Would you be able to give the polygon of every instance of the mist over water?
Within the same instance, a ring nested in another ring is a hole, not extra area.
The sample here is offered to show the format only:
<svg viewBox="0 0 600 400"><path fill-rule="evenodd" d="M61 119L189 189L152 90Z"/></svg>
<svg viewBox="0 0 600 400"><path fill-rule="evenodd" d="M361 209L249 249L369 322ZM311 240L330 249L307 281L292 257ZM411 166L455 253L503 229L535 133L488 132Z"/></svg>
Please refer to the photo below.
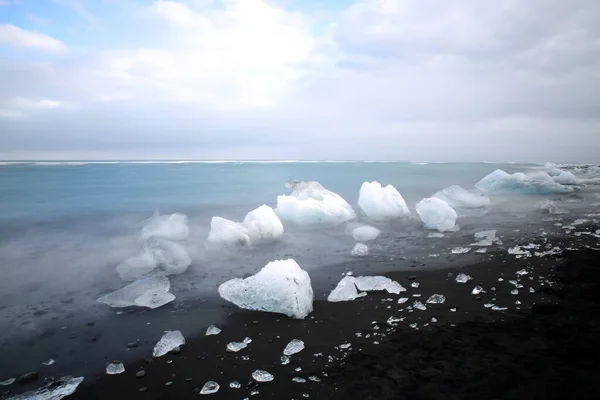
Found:
<svg viewBox="0 0 600 400"><path fill-rule="evenodd" d="M216 287L226 280L255 273L269 261L292 257L311 274L318 299L338 277L341 265L354 262L350 252L355 242L350 233L352 227L364 222L374 225L383 232L370 246L369 271L386 272L386 260L402 257L423 260L435 252L443 262L452 246L471 243L475 232L496 228L501 236L518 235L532 225L548 223L549 215L541 213L535 204L541 199L553 199L570 213L569 218L591 212L599 203L596 186L586 186L571 194L537 196L513 195L491 195L491 207L487 210L459 211L460 231L439 239L431 239L414 210L418 201L452 185L460 185L468 189L485 176L499 168L509 173L538 170L541 166L512 164L358 163L203 163L91 164L79 163L43 165L35 164L10 164L0 166L0 266L3 277L0 281L0 344L5 348L17 337L37 336L49 326L60 326L67 320L105 319L124 324L114 310L96 302L96 298L126 285L115 271L116 265L140 252L140 224L157 210L163 213L183 212L189 217L190 237L181 243L192 257L192 264L185 274L171 277L171 291L177 296L173 311L160 310L131 312L137 330L152 320L157 331L168 328L157 323L171 313L184 312L198 302L218 303ZM333 228L313 230L287 226L282 241L233 254L208 252L204 245L213 215L241 222L246 213L263 204L275 207L277 195L290 193L284 184L291 179L318 181L326 188L339 194L357 210L358 193L362 182L376 180L385 185L392 184L402 194L413 214L412 218L375 224L360 219ZM202 322L188 322L189 329L203 329Z"/></svg>

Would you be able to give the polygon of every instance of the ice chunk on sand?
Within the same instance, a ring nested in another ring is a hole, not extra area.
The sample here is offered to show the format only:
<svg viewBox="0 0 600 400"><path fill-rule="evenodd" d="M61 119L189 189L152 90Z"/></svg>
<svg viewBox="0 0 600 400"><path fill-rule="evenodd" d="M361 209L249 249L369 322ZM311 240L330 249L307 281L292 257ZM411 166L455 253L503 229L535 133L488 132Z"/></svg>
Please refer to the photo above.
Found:
<svg viewBox="0 0 600 400"><path fill-rule="evenodd" d="M239 223L234 222L224 218L218 217L213 217L211 221L211 227L209 235L205 243L207 248L216 250L226 248L232 250L251 246L251 240L246 227Z"/></svg>
<svg viewBox="0 0 600 400"><path fill-rule="evenodd" d="M284 228L281 221L272 208L266 205L262 205L246 215L243 223L253 244L266 243L276 241L282 237L284 232Z"/></svg>
<svg viewBox="0 0 600 400"><path fill-rule="evenodd" d="M413 303L413 307L416 309L424 311L425 309L426 311L426 306L422 303L419 301L417 301Z"/></svg>
<svg viewBox="0 0 600 400"><path fill-rule="evenodd" d="M346 276L340 281L336 287L330 294L327 300L331 302L351 301L357 298L366 296L366 293L362 292L362 293L357 290L355 282L355 278L351 276Z"/></svg>
<svg viewBox="0 0 600 400"><path fill-rule="evenodd" d="M453 254L465 254L469 252L470 250L470 248L461 247L457 247L451 250L452 255Z"/></svg>
<svg viewBox="0 0 600 400"><path fill-rule="evenodd" d="M153 357L160 357L181 346L185 344L186 342L184 337L180 331L166 331L160 340L155 346L153 352Z"/></svg>
<svg viewBox="0 0 600 400"><path fill-rule="evenodd" d="M208 336L210 336L217 335L221 333L221 329L215 326L216 325L212 325L208 327L205 335Z"/></svg>
<svg viewBox="0 0 600 400"><path fill-rule="evenodd" d="M152 309L158 308L167 304L175 300L176 297L171 293L162 289L158 289L154 291L147 292L135 299L134 302L136 306L145 307Z"/></svg>
<svg viewBox="0 0 600 400"><path fill-rule="evenodd" d="M353 219L357 216L351 206L339 195L326 189L317 182L289 181L287 186L293 189L292 195L282 195L277 197L277 204L276 213L282 220L303 226L334 226Z"/></svg>
<svg viewBox="0 0 600 400"><path fill-rule="evenodd" d="M295 338L288 343L283 352L284 355L289 356L296 354L302 351L305 347L304 342Z"/></svg>
<svg viewBox="0 0 600 400"><path fill-rule="evenodd" d="M377 228L370 226L361 226L354 229L352 233L354 239L359 242L370 241L375 239L379 236L380 232Z"/></svg>
<svg viewBox="0 0 600 400"><path fill-rule="evenodd" d="M379 182L364 182L360 190L358 204L368 218L376 220L381 220L397 218L404 216L409 215L410 211L404 199L394 186L388 185L383 188Z"/></svg>
<svg viewBox="0 0 600 400"><path fill-rule="evenodd" d="M263 370L257 370L252 373L252 378L257 382L269 382L274 380L274 376L268 372Z"/></svg>
<svg viewBox="0 0 600 400"><path fill-rule="evenodd" d="M502 170L496 170L478 182L475 186L476 187L487 192L500 193L540 194L564 193L573 192L573 187L564 186L555 182L547 173L539 172L527 175L522 173L517 173L510 175Z"/></svg>
<svg viewBox="0 0 600 400"><path fill-rule="evenodd" d="M244 342L230 342L232 343L228 343L226 347L226 350L230 352L238 352L244 349L248 346L248 343Z"/></svg>
<svg viewBox="0 0 600 400"><path fill-rule="evenodd" d="M441 304L445 303L445 296L444 296L440 294L435 294L431 296L430 296L426 302L429 304Z"/></svg>
<svg viewBox="0 0 600 400"><path fill-rule="evenodd" d="M522 257L530 257L531 255L531 253L529 251L525 250L519 246L515 246L513 247L508 249L508 254L515 255L519 258Z"/></svg>
<svg viewBox="0 0 600 400"><path fill-rule="evenodd" d="M312 312L314 296L309 275L292 259L273 261L268 264L256 274L245 279L236 278L221 284L218 289L220 296L241 308L260 311L281 313L297 319L302 319Z"/></svg>
<svg viewBox="0 0 600 400"><path fill-rule="evenodd" d="M203 386L200 392L201 395L205 395L214 394L218 392L220 388L220 386L217 382L211 381L207 381Z"/></svg>
<svg viewBox="0 0 600 400"><path fill-rule="evenodd" d="M112 361L114 362L107 363L106 366L105 371L107 375L113 375L120 374L124 372L125 372L125 368L122 362L118 361Z"/></svg>
<svg viewBox="0 0 600 400"><path fill-rule="evenodd" d="M7 400L60 400L73 394L84 379L83 377L78 377L66 376L49 383L37 390L27 392L10 398Z"/></svg>
<svg viewBox="0 0 600 400"><path fill-rule="evenodd" d="M162 291L168 292L170 288L170 283L168 278L162 275L153 275L138 280L118 290L101 297L97 301L100 303L108 305L114 308L121 308L125 307L136 306L136 300L142 296L149 293L154 293Z"/></svg>
<svg viewBox="0 0 600 400"><path fill-rule="evenodd" d="M141 233L141 237L144 241L150 238L160 238L175 241L179 241L186 240L189 236L189 229L186 215L177 213L169 215L160 215L157 211L152 217L145 221L144 221Z"/></svg>
<svg viewBox="0 0 600 400"><path fill-rule="evenodd" d="M391 294L398 294L407 290L399 284L399 283L384 276L360 276L354 278L354 282L359 291L380 291L384 290Z"/></svg>
<svg viewBox="0 0 600 400"><path fill-rule="evenodd" d="M496 239L496 235L497 231L495 230L486 230L488 231L483 231L475 233L474 237L476 238L474 239L481 239L477 242L470 245L472 246L477 246L484 247L491 246Z"/></svg>
<svg viewBox="0 0 600 400"><path fill-rule="evenodd" d="M191 259L188 253L183 246L174 242L164 239L150 238L145 245L145 251L150 254L151 254L159 268L166 275L183 274L191 264Z"/></svg>
<svg viewBox="0 0 600 400"><path fill-rule="evenodd" d="M445 202L453 208L477 208L488 207L490 204L490 199L482 193L477 193L466 190L460 186L456 185L442 190L432 196Z"/></svg>
<svg viewBox="0 0 600 400"><path fill-rule="evenodd" d="M455 279L457 283L465 283L472 279L472 277L463 273L459 273L456 277Z"/></svg>
<svg viewBox="0 0 600 400"><path fill-rule="evenodd" d="M366 244L360 243L356 243L351 252L351 255L355 257L360 257L367 256L369 253L369 248Z"/></svg>
<svg viewBox="0 0 600 400"><path fill-rule="evenodd" d="M457 217L456 211L450 207L447 203L437 198L434 197L421 200L416 207L417 212L427 229L435 229L441 232L451 231L455 228L455 224Z"/></svg>

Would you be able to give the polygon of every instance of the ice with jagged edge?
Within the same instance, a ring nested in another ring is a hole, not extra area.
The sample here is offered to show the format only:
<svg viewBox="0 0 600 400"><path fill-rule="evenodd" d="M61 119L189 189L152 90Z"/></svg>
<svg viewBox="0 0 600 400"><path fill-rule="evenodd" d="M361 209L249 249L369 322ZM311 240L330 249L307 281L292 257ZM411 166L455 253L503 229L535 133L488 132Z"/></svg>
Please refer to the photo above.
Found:
<svg viewBox="0 0 600 400"><path fill-rule="evenodd" d="M141 278L155 271L160 271L165 275L175 275L185 273L191 264L191 258L185 248L179 244L166 239L151 237L146 240L141 254L125 261L117 266L117 271L121 278L126 281L133 281Z"/></svg>
<svg viewBox="0 0 600 400"><path fill-rule="evenodd" d="M471 249L470 248L462 247L455 247L457 248L453 248L451 251L452 254L464 254L468 253Z"/></svg>
<svg viewBox="0 0 600 400"><path fill-rule="evenodd" d="M283 352L284 356L290 356L298 353L302 351L305 347L304 341L296 339L292 339L286 346Z"/></svg>
<svg viewBox="0 0 600 400"><path fill-rule="evenodd" d="M537 208L541 211L546 212L551 215L558 214L569 214L569 210L562 208L560 208L554 201L546 199L545 200L541 200L536 203Z"/></svg>
<svg viewBox="0 0 600 400"><path fill-rule="evenodd" d="M212 325L208 327L205 334L207 336L213 336L218 335L220 334L222 330L214 325Z"/></svg>
<svg viewBox="0 0 600 400"><path fill-rule="evenodd" d="M180 331L166 331L160 340L155 346L153 350L153 357L160 357L181 346L185 344L186 342L184 337Z"/></svg>
<svg viewBox="0 0 600 400"><path fill-rule="evenodd" d="M312 312L313 308L314 295L309 275L292 259L270 262L256 274L245 279L235 278L220 285L218 291L221 297L244 309L278 313L284 314L297 319L303 319Z"/></svg>
<svg viewBox="0 0 600 400"><path fill-rule="evenodd" d="M327 300L330 302L334 302L351 301L357 298L365 296L367 291L382 291L384 290L392 294L397 294L407 290L397 282L383 276L361 276L357 277L347 276L343 278L329 295Z"/></svg>
<svg viewBox="0 0 600 400"><path fill-rule="evenodd" d="M107 375L113 375L120 374L124 372L125 372L125 368L122 362L118 361L108 362L105 368L105 371Z"/></svg>
<svg viewBox="0 0 600 400"><path fill-rule="evenodd" d="M356 243L351 252L351 255L355 257L363 257L368 255L369 253L369 248L366 244L362 243Z"/></svg>
<svg viewBox="0 0 600 400"><path fill-rule="evenodd" d="M541 194L568 193L574 191L573 187L562 185L556 182L551 176L544 172L538 172L529 174L517 173L511 175L502 170L498 169L485 177L476 184L475 187L486 192L497 193Z"/></svg>
<svg viewBox="0 0 600 400"><path fill-rule="evenodd" d="M147 220L143 222L141 233L141 237L143 240L147 240L151 238L160 238L172 241L181 241L186 240L189 236L189 230L187 217L186 215L177 213L169 215L160 215L157 211L153 216Z"/></svg>
<svg viewBox="0 0 600 400"><path fill-rule="evenodd" d="M427 229L432 229L440 231L438 232L443 232L456 230L456 225L457 213L448 203L435 197L432 197L421 200L416 207L417 212Z"/></svg>
<svg viewBox="0 0 600 400"><path fill-rule="evenodd" d="M356 218L356 214L352 207L339 195L326 189L319 182L310 181L309 182L293 180L288 182L287 187L292 189L292 195L281 195L277 197L277 208L274 210L281 220L302 226L311 227L318 227L335 226L350 220Z"/></svg>
<svg viewBox="0 0 600 400"><path fill-rule="evenodd" d="M475 239L479 239L480 240L476 242L471 244L471 246L487 247L492 245L496 240L496 238L497 230L488 230L484 231L481 231L474 234Z"/></svg>
<svg viewBox="0 0 600 400"><path fill-rule="evenodd" d="M399 218L405 216L410 215L410 211L404 199L395 187L391 185L384 187L378 182L374 181L372 182L364 182L360 188L358 204L361 209L368 218L375 220L382 220Z"/></svg>
<svg viewBox="0 0 600 400"><path fill-rule="evenodd" d="M176 297L169 293L170 287L170 281L165 275L153 275L138 280L122 288L99 298L98 302L114 308L121 308L135 306L139 306L151 308L155 308L174 300Z"/></svg>
<svg viewBox="0 0 600 400"><path fill-rule="evenodd" d="M205 395L214 394L218 392L220 388L220 386L217 382L211 381L207 381L203 386L200 392L201 395Z"/></svg>
<svg viewBox="0 0 600 400"><path fill-rule="evenodd" d="M355 278L351 276L346 276L341 280L333 291L329 295L327 299L330 302L334 302L351 301L357 298L366 296L366 292L359 292L356 286L355 282Z"/></svg>
<svg viewBox="0 0 600 400"><path fill-rule="evenodd" d="M478 193L471 191L469 191L458 185L454 185L436 193L432 196L445 202L453 208L481 208L490 206L490 199L482 193Z"/></svg>
<svg viewBox="0 0 600 400"><path fill-rule="evenodd" d="M380 234L380 230L372 226L364 225L365 226L360 226L353 229L352 234L354 239L358 242L362 242L375 240Z"/></svg>
<svg viewBox="0 0 600 400"><path fill-rule="evenodd" d="M472 278L472 277L463 273L460 273L456 276L455 281L458 283L465 283L474 278Z"/></svg>
<svg viewBox="0 0 600 400"><path fill-rule="evenodd" d="M8 398L8 400L60 400L75 393L78 386L83 382L84 378L80 377L65 376L49 383L34 391L30 391L19 395Z"/></svg>
<svg viewBox="0 0 600 400"><path fill-rule="evenodd" d="M238 352L248 347L248 343L244 342L231 342L227 344L226 349L229 352Z"/></svg>
<svg viewBox="0 0 600 400"><path fill-rule="evenodd" d="M252 373L252 378L257 382L269 382L274 380L274 376L268 372L263 370L257 370Z"/></svg>

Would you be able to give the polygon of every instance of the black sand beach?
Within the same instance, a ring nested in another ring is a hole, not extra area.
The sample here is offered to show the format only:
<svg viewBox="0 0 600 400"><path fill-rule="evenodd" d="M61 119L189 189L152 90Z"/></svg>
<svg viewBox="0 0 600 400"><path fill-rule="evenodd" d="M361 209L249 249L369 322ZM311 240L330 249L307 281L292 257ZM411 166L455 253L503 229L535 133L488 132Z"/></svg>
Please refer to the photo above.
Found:
<svg viewBox="0 0 600 400"><path fill-rule="evenodd" d="M408 290L398 295L372 292L357 301L340 303L316 302L314 312L305 320L294 320L282 315L235 310L219 336L189 337L179 354L169 354L161 358L140 360L126 365L126 370L122 375L88 377L70 399L194 399L207 380L218 382L221 390L207 397L218 399L262 398L267 399L333 398L346 399L529 399L600 398L600 389L597 383L600 373L598 339L600 335L599 302L600 276L597 261L597 238L586 235L550 239L546 245L577 249L561 255L518 259L502 250L488 255L487 260L460 268L427 271L417 268L407 272L391 272L385 275L400 282ZM281 365L283 347L292 339L304 340L306 349L290 357L290 364ZM242 341L246 336L253 340L248 347L235 354L226 351L227 342ZM250 376L257 369L266 370L276 377L272 382L255 383ZM13 384L9 389L16 391L42 386L41 378L26 385ZM426 304L432 294L443 294L446 299L445 304ZM460 271L474 278L466 283L457 283L455 277ZM426 305L426 310L409 309L416 300ZM471 291L479 284L486 291L474 296ZM228 387L233 380L241 383L239 390ZM294 383L293 377L306 379L305 383ZM398 304L398 298L410 298L405 304ZM581 227L582 231L592 231L597 228ZM143 369L143 377L135 377Z"/></svg>

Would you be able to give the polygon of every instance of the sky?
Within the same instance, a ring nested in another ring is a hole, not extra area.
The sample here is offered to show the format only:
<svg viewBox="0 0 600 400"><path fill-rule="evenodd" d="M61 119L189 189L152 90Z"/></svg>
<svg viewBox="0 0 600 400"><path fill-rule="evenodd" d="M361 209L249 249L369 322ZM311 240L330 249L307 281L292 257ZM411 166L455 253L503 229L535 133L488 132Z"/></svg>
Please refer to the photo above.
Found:
<svg viewBox="0 0 600 400"><path fill-rule="evenodd" d="M467 0L0 0L0 159L326 159L349 160L600 162L600 1L501 0L494 2Z"/></svg>

